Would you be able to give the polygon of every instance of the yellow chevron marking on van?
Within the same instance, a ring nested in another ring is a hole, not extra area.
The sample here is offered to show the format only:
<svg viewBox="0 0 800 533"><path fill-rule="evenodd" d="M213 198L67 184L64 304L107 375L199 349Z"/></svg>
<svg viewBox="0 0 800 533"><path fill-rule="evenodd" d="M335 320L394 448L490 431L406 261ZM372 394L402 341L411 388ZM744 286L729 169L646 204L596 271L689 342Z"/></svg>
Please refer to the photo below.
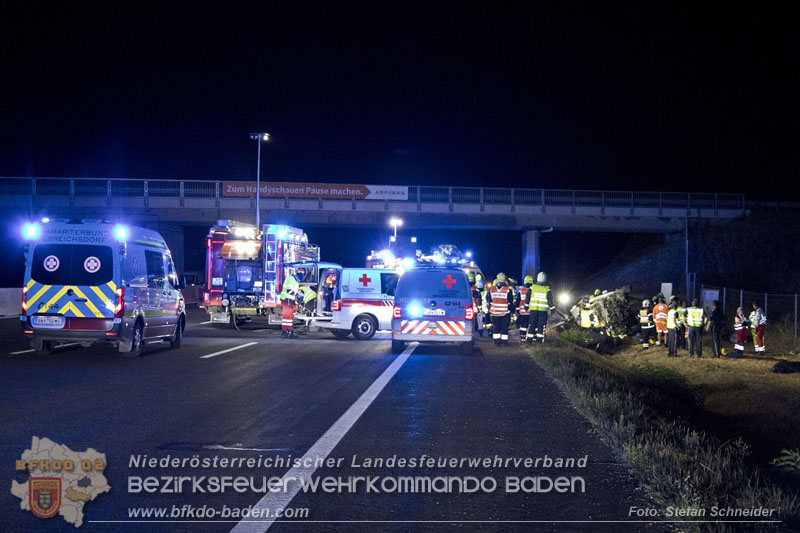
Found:
<svg viewBox="0 0 800 533"><path fill-rule="evenodd" d="M111 281L107 283L107 285L112 291L112 293L116 294L116 291L117 287L114 282L115 281Z"/></svg>
<svg viewBox="0 0 800 533"><path fill-rule="evenodd" d="M26 300L27 305L29 310L31 309L31 305L48 290L53 286L49 285L43 285L41 289L37 291L34 295Z"/></svg>
<svg viewBox="0 0 800 533"><path fill-rule="evenodd" d="M108 296L107 296L101 291L99 287L93 286L91 288L94 293L100 297L104 304L107 304L109 300Z"/></svg>
<svg viewBox="0 0 800 533"><path fill-rule="evenodd" d="M59 314L65 314L69 311L71 310L77 317L79 317L83 318L84 316L78 308L70 301L60 310L59 309Z"/></svg>
<svg viewBox="0 0 800 533"><path fill-rule="evenodd" d="M60 290L42 307L45 310L51 309L51 306L61 298L67 291L71 287L67 286L62 286Z"/></svg>
<svg viewBox="0 0 800 533"><path fill-rule="evenodd" d="M84 303L88 308L95 316L95 317L102 318L103 314L99 311L92 301L86 297L84 293L76 286L74 286L73 289L75 293L81 298L87 300ZM77 310L77 306L72 306L76 308Z"/></svg>
<svg viewBox="0 0 800 533"><path fill-rule="evenodd" d="M32 279L28 282L27 287L29 291L31 288L36 282L34 279Z"/></svg>

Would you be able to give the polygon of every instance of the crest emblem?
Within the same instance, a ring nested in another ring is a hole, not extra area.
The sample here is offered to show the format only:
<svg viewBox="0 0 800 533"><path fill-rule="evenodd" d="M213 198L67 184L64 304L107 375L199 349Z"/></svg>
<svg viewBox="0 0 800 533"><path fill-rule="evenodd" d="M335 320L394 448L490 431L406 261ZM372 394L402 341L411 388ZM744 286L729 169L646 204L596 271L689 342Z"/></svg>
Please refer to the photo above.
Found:
<svg viewBox="0 0 800 533"><path fill-rule="evenodd" d="M49 518L57 514L61 505L61 478L32 478L29 479L29 503L31 510L35 516L42 518Z"/></svg>

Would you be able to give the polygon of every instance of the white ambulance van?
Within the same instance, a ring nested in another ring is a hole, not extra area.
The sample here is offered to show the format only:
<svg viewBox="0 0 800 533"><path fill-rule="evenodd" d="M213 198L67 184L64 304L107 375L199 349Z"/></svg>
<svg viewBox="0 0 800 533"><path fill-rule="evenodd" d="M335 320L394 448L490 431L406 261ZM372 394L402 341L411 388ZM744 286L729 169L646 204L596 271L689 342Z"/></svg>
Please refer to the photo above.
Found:
<svg viewBox="0 0 800 533"><path fill-rule="evenodd" d="M22 302L21 323L23 334L31 340L32 348L39 354L51 354L57 343L79 343L86 346L98 343L115 345L126 356L137 357L146 343L168 341L173 348L180 346L186 321L184 301L169 249L161 235L152 230L97 220L54 220L44 219L40 222L25 224L22 234L28 242L25 250L26 262Z"/></svg>
<svg viewBox="0 0 800 533"><path fill-rule="evenodd" d="M330 322L319 323L319 327L330 330L337 338L343 338L352 333L355 338L361 340L371 339L378 330L390 330L394 300L394 295L399 275L392 269L355 268L325 269L320 275L322 297L319 303L321 316L328 314L332 317Z"/></svg>

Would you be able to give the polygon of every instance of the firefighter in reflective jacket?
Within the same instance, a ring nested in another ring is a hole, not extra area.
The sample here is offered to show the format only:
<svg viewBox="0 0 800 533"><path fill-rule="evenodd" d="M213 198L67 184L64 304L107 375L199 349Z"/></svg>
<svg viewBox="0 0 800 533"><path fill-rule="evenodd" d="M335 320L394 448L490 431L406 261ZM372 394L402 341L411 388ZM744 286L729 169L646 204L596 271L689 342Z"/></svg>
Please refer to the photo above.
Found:
<svg viewBox="0 0 800 533"><path fill-rule="evenodd" d="M470 284L470 290L474 316L473 325L474 323L473 332L477 335L482 335L483 321L483 317L481 312L482 302L481 292L477 285L476 277L474 272L468 272L468 280Z"/></svg>
<svg viewBox="0 0 800 533"><path fill-rule="evenodd" d="M531 286L531 298L529 306L530 312L530 321L526 338L530 342L538 342L543 343L545 339L545 333L548 317L548 312L555 308L552 292L547 284L547 276L543 271L537 274L536 284Z"/></svg>
<svg viewBox="0 0 800 533"><path fill-rule="evenodd" d="M650 300L642 300L642 307L639 312L639 320L641 331L641 335L642 349L649 349L650 340L655 336L655 324L653 320L653 316L650 310Z"/></svg>
<svg viewBox="0 0 800 533"><path fill-rule="evenodd" d="M492 327L492 335L495 345L508 345L508 333L511 315L514 309L514 296L513 291L506 283L506 278L505 274L501 272L497 276L489 294L489 299Z"/></svg>
<svg viewBox="0 0 800 533"><path fill-rule="evenodd" d="M698 358L702 357L702 332L707 320L704 309L700 307L698 299L692 299L692 305L686 310L686 322L688 326L689 336L689 356L694 357L696 351Z"/></svg>
<svg viewBox="0 0 800 533"><path fill-rule="evenodd" d="M299 286L297 281L294 276L287 271L286 276L282 286L281 292L279 296L282 306L282 318L281 325L282 333L281 338L296 339L293 329L294 311L294 302L299 290Z"/></svg>
<svg viewBox="0 0 800 533"><path fill-rule="evenodd" d="M298 294L298 303L302 304L302 308L307 316L313 315L316 306L317 290L311 286L300 286Z"/></svg>
<svg viewBox="0 0 800 533"><path fill-rule="evenodd" d="M579 304L579 312L580 328L587 330L592 328L594 324L594 318L591 310L589 306L589 298L583 298Z"/></svg>
<svg viewBox="0 0 800 533"><path fill-rule="evenodd" d="M533 283L533 277L527 274L524 278L524 285L519 290L516 305L518 312L517 324L520 332L520 340L524 345L527 341L526 337L530 320L530 310L529 308L531 292L531 287Z"/></svg>

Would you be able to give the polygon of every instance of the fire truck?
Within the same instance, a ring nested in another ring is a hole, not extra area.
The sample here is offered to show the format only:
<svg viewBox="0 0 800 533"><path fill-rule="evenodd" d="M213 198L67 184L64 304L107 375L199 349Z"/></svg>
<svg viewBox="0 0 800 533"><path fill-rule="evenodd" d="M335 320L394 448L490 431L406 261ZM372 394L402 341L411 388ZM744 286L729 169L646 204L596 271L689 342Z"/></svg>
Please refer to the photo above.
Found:
<svg viewBox="0 0 800 533"><path fill-rule="evenodd" d="M255 226L230 220L218 220L216 225L212 226L207 237L206 278L203 299L203 306L209 314L212 323L228 323L233 327L256 316L265 316L271 326L281 323L281 304L279 296L287 270L297 277L299 281L309 283L312 279L304 275L312 271L306 267L319 263L320 251L318 246L309 244L307 235L300 229L285 225L269 224L263 225L260 232Z"/></svg>

